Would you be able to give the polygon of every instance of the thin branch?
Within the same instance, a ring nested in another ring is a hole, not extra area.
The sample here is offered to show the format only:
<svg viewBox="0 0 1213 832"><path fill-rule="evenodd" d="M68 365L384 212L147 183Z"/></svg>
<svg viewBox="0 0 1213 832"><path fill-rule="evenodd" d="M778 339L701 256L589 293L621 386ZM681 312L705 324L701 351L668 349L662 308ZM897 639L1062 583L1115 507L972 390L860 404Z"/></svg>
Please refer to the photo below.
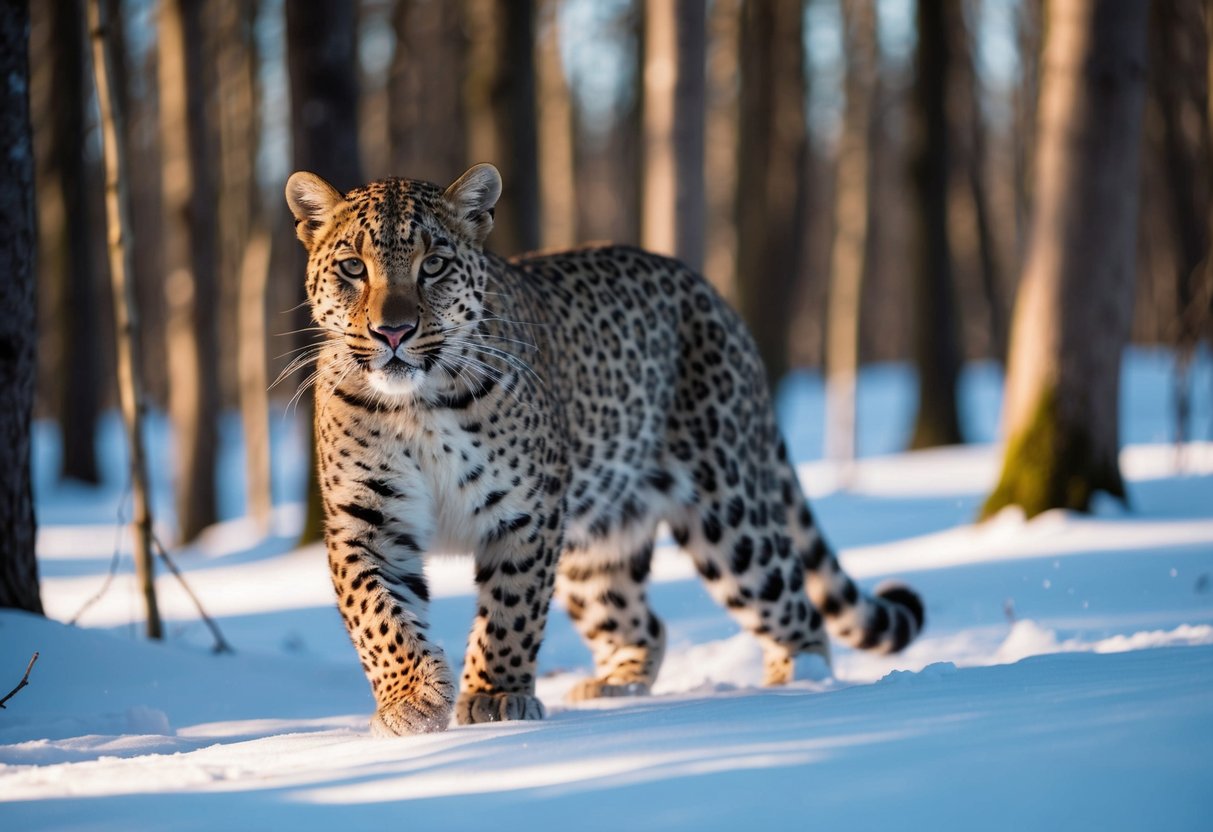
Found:
<svg viewBox="0 0 1213 832"><path fill-rule="evenodd" d="M183 574L169 555L165 547L153 533L152 541L157 553L172 573L177 579L195 606L200 616L211 632L215 640L214 653L229 653L234 651L230 644L226 641L215 621L207 614L202 605L200 600L186 581Z"/></svg>
<svg viewBox="0 0 1213 832"><path fill-rule="evenodd" d="M23 688L27 686L30 673L39 656L39 652L35 651L29 662L22 678L18 685L0 700L0 709L5 709L5 703Z"/></svg>

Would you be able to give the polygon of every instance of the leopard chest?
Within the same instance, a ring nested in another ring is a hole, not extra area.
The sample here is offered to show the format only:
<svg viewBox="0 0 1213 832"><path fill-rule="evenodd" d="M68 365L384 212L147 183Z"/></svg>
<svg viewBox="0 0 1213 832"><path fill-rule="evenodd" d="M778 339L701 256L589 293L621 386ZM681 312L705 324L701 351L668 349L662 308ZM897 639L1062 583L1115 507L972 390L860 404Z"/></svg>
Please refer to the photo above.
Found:
<svg viewBox="0 0 1213 832"><path fill-rule="evenodd" d="M500 531L534 515L536 489L536 464L527 458L525 440L498 432L490 436L478 425L464 416L439 411L390 420L381 425L376 441L359 450L367 466L374 470L384 515L403 527L424 551L434 553L463 553L478 550L485 542L500 537Z"/></svg>

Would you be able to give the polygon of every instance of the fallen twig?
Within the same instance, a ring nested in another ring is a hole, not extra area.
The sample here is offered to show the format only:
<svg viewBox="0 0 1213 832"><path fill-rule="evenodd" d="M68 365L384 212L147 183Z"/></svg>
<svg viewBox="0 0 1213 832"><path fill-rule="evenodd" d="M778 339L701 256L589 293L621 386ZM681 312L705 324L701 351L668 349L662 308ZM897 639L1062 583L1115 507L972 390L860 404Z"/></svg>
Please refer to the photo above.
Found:
<svg viewBox="0 0 1213 832"><path fill-rule="evenodd" d="M234 652L233 648L227 643L218 626L209 616L204 609L199 598L195 594L159 539L153 533L152 541L157 552L170 571L177 579L194 604L200 616L210 630L215 640L214 653L220 653Z"/></svg>
<svg viewBox="0 0 1213 832"><path fill-rule="evenodd" d="M6 702L10 699L18 692L29 684L28 679L33 666L39 657L37 650L32 656L28 664L23 676L18 685L0 700L0 709L4 709Z"/></svg>

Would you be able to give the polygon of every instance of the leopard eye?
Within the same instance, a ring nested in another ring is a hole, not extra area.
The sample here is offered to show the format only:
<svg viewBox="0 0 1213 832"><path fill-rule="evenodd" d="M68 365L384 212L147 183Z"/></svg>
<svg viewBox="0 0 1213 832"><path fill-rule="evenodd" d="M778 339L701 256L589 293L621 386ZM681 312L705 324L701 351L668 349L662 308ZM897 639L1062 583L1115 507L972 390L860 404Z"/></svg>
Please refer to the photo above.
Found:
<svg viewBox="0 0 1213 832"><path fill-rule="evenodd" d="M345 277L355 279L363 277L365 273L366 269L365 263L359 258L354 257L345 259L338 262L338 268Z"/></svg>
<svg viewBox="0 0 1213 832"><path fill-rule="evenodd" d="M439 255L431 255L422 262L421 271L426 276L435 276L441 273L447 266L449 260Z"/></svg>

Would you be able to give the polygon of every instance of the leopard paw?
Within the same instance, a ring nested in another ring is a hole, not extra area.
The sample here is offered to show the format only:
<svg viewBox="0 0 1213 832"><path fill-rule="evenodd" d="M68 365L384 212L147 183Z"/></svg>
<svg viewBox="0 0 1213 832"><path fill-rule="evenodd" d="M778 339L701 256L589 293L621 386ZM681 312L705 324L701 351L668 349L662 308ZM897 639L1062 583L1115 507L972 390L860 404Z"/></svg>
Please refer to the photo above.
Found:
<svg viewBox="0 0 1213 832"><path fill-rule="evenodd" d="M648 695L651 691L651 685L643 681L619 682L600 679L586 679L576 684L566 695L567 700L571 702L577 702L600 698L640 696Z"/></svg>
<svg viewBox="0 0 1213 832"><path fill-rule="evenodd" d="M474 692L461 694L455 706L457 723L463 725L511 720L538 720L544 718L545 710L540 700L535 695L520 693L498 692Z"/></svg>
<svg viewBox="0 0 1213 832"><path fill-rule="evenodd" d="M430 688L418 694L380 705L371 722L372 735L387 737L445 731L449 725L453 705L450 695L440 688Z"/></svg>

